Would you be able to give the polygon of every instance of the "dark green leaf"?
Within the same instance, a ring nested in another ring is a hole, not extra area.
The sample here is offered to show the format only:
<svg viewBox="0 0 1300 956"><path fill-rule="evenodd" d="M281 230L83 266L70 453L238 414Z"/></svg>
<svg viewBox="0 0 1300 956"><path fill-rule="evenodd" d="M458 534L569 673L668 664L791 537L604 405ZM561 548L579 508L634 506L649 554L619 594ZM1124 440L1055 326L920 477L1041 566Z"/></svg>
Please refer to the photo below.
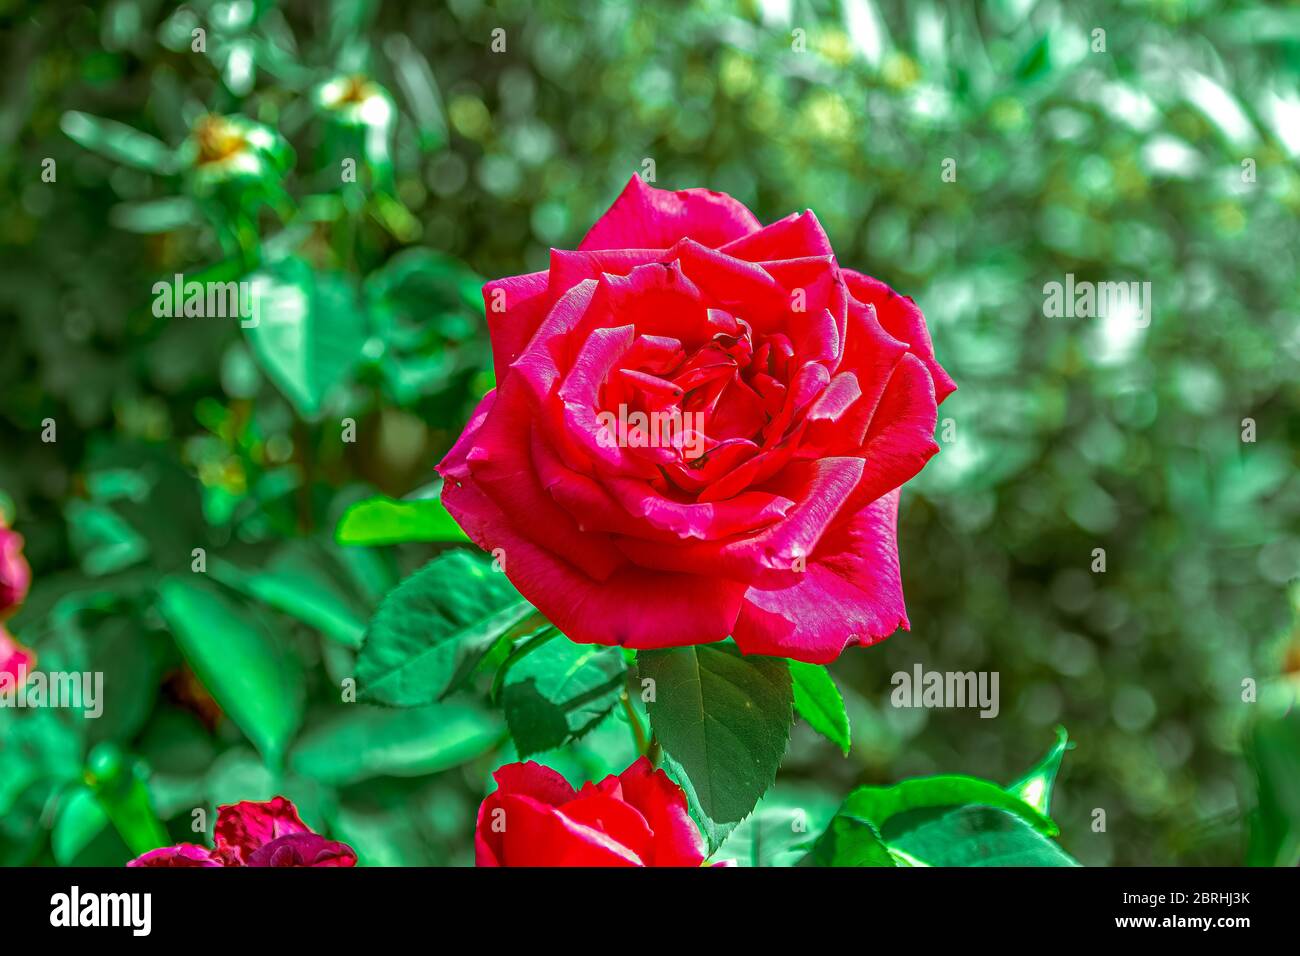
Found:
<svg viewBox="0 0 1300 956"><path fill-rule="evenodd" d="M501 701L507 722L521 758L560 746L585 734L611 711L623 690L626 670L621 654L615 648L576 644L560 636L525 656L509 669L501 694Z"/></svg>
<svg viewBox="0 0 1300 956"><path fill-rule="evenodd" d="M786 747L793 718L791 677L785 659L744 656L729 643L640 652L637 659L640 678L654 680L654 698L647 706L652 727L661 746L679 764L689 778L700 811L715 823L733 823L745 818L772 783Z"/></svg>
<svg viewBox="0 0 1300 956"><path fill-rule="evenodd" d="M861 787L851 793L842 806L841 812L869 821L882 831L887 839L892 839L891 826L902 829L925 814L949 808L970 805L991 806L1020 816L1036 829L1050 837L1060 832L1054 822L1036 809L992 782L964 775L939 775L906 780L889 787Z"/></svg>
<svg viewBox="0 0 1300 956"><path fill-rule="evenodd" d="M892 849L929 866L1074 866L1078 864L1056 844L1017 815L988 807L968 806L949 812L936 819L919 825L890 843Z"/></svg>
<svg viewBox="0 0 1300 956"><path fill-rule="evenodd" d="M387 597L371 621L357 664L357 679L362 699L398 706L413 706L429 703L443 695L468 664L477 663L503 635L539 625L533 607L521 599L503 573L494 571L489 561L467 551L454 551L440 556L409 577Z"/></svg>
<svg viewBox="0 0 1300 956"><path fill-rule="evenodd" d="M848 812L837 813L816 843L807 861L810 865L826 867L889 867L897 865L878 829L872 822Z"/></svg>

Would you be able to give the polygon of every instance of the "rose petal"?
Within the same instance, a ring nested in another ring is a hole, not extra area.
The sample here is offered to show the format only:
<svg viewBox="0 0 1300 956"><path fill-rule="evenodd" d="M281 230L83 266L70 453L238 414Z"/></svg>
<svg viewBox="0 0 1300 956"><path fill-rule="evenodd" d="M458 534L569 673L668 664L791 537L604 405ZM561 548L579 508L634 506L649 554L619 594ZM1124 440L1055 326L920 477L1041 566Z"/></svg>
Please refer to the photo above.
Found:
<svg viewBox="0 0 1300 956"><path fill-rule="evenodd" d="M786 587L776 589L750 588L734 632L735 641L744 653L794 658L809 663L826 663L835 659L848 645L876 643L901 628L910 629L904 605L896 540L896 526L899 491L893 491L865 508L826 537L808 563L807 571Z"/></svg>
<svg viewBox="0 0 1300 956"><path fill-rule="evenodd" d="M802 213L793 214L720 247L719 251L734 257L754 262L811 256L833 256L834 252L830 242L815 215L810 209Z"/></svg>
<svg viewBox="0 0 1300 956"><path fill-rule="evenodd" d="M278 796L267 802L244 801L231 805L220 806L214 834L217 851L229 851L237 861L244 863L252 852L278 838L290 834L311 833L310 829L301 821L293 804L284 797Z"/></svg>
<svg viewBox="0 0 1300 956"><path fill-rule="evenodd" d="M726 194L702 189L667 191L651 187L638 176L634 175L608 211L596 222L579 246L579 250L667 248L680 239L690 237L707 246L716 247L759 229L761 224L744 205Z"/></svg>
<svg viewBox="0 0 1300 956"><path fill-rule="evenodd" d="M9 685L16 687L20 679L25 679L25 675L30 674L36 663L36 654L17 642L0 623L0 690Z"/></svg>
<svg viewBox="0 0 1300 956"><path fill-rule="evenodd" d="M623 800L622 795L605 793L588 783L573 801L566 804L560 811L566 819L604 834L621 846L627 848L645 865L652 865L655 836L645 817L633 806Z"/></svg>
<svg viewBox="0 0 1300 956"><path fill-rule="evenodd" d="M443 487L443 501L465 530L485 550L501 549L505 574L521 593L574 642L650 648L709 643L726 638L734 621L746 585L732 581L720 581L669 572L652 571L625 565L604 581L594 581L560 556L526 539L486 495L471 482ZM647 606L646 595L654 595Z"/></svg>
<svg viewBox="0 0 1300 956"><path fill-rule="evenodd" d="M0 524L0 619L4 618L23 603L30 586L31 578L30 567L23 554L23 537L18 533Z"/></svg>
<svg viewBox="0 0 1300 956"><path fill-rule="evenodd" d="M220 867L224 865L208 848L191 844L180 844L175 846L159 848L148 852L128 862L127 867L154 867L161 868Z"/></svg>
<svg viewBox="0 0 1300 956"><path fill-rule="evenodd" d="M280 837L258 848L248 855L246 865L252 867L354 867L357 861L356 853L346 844L328 839L313 833L292 833Z"/></svg>
<svg viewBox="0 0 1300 956"><path fill-rule="evenodd" d="M865 457L865 466L859 485L854 494L855 507L875 500L913 477L939 449L933 437L937 421L937 408L931 379L920 359L909 353L900 360L874 413L860 452Z"/></svg>
<svg viewBox="0 0 1300 956"><path fill-rule="evenodd" d="M476 829L476 865L482 866L527 867L598 866L638 866L644 863L634 852L603 832L568 818L557 808L526 795L493 793L481 804Z"/></svg>
<svg viewBox="0 0 1300 956"><path fill-rule="evenodd" d="M624 799L638 810L650 825L653 835L653 846L646 863L656 867L679 866L697 867L703 863L706 849L704 841L689 813L685 794L663 771L653 768L648 759L642 756L619 776Z"/></svg>
<svg viewBox="0 0 1300 956"><path fill-rule="evenodd" d="M545 294L548 288L548 276L545 271L530 274L508 277L486 283L482 289L497 381L502 381L510 364L514 362L535 333L546 313Z"/></svg>
<svg viewBox="0 0 1300 956"><path fill-rule="evenodd" d="M933 381L936 398L939 404L956 389L956 385L936 359L930 335L921 311L910 297L901 296L885 283L863 274L845 269L843 274L850 293L862 303L874 305L881 325L891 336L908 344L910 351L924 363Z"/></svg>
<svg viewBox="0 0 1300 956"><path fill-rule="evenodd" d="M576 791L558 771L533 761L524 761L501 766L493 774L498 793L511 793L525 795L554 806L561 806L576 797Z"/></svg>

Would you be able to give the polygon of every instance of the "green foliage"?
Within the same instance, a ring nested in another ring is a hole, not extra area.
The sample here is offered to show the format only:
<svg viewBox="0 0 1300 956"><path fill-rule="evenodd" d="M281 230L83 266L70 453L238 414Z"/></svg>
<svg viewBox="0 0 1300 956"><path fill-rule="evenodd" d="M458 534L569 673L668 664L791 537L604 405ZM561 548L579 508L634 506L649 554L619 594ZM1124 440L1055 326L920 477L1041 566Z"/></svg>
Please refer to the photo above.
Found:
<svg viewBox="0 0 1300 956"><path fill-rule="evenodd" d="M481 755L501 739L500 723L473 705L447 703L399 709L387 709L361 704L353 705L314 726L296 745L289 759L294 771L326 784L349 784L384 776L410 777L438 773Z"/></svg>
<svg viewBox="0 0 1300 956"><path fill-rule="evenodd" d="M1251 865L1270 866L1294 866L1300 863L1300 712L1293 711L1284 715L1264 717L1253 727L1249 738L1247 755L1255 771L1256 807L1251 816L1247 860Z"/></svg>
<svg viewBox="0 0 1300 956"><path fill-rule="evenodd" d="M637 660L639 678L654 681L654 696L647 705L651 726L662 748L686 776L685 784L696 808L708 823L722 825L737 823L750 813L763 793L772 785L788 741L792 719L792 684L786 660L745 656L731 643L639 652Z"/></svg>
<svg viewBox="0 0 1300 956"><path fill-rule="evenodd" d="M278 766L303 719L303 664L292 650L276 639L255 615L231 602L218 588L201 580L170 578L160 585L160 608L189 664L216 701L273 767Z"/></svg>
<svg viewBox="0 0 1300 956"><path fill-rule="evenodd" d="M506 672L501 682L500 703L520 758L562 746L585 735L610 713L624 691L626 668L619 650L597 646L575 644L561 637L555 640L550 639L514 662L507 661L502 667Z"/></svg>
<svg viewBox="0 0 1300 956"><path fill-rule="evenodd" d="M377 545L419 541L452 542L469 540L439 500L431 497L400 502L381 495L352 504L343 515L336 530L336 540L343 545Z"/></svg>
<svg viewBox="0 0 1300 956"><path fill-rule="evenodd" d="M318 419L329 397L350 377L365 343L367 331L354 280L346 275L316 271L302 259L288 258L252 275L249 280L258 317L255 325L244 323L253 351L269 375L304 419Z"/></svg>
<svg viewBox="0 0 1300 956"><path fill-rule="evenodd" d="M847 757L851 744L851 729L843 698L826 668L792 660L789 664L793 687L793 701L796 712L807 721L812 728L837 745Z"/></svg>
<svg viewBox="0 0 1300 956"><path fill-rule="evenodd" d="M364 647L357 660L357 676L362 698L396 706L414 706L438 700L468 677L501 639L528 630L536 612L522 600L506 578L487 561L469 552L455 551L439 557L408 578L383 602L368 628Z"/></svg>
<svg viewBox="0 0 1300 956"><path fill-rule="evenodd" d="M64 712L0 710L0 863L120 864L148 841L189 839L192 809L282 792L372 864L466 863L473 813L492 767L530 751L577 782L623 769L637 750L656 756L686 787L719 858L785 866L825 838L840 862L1062 862L1043 825L1066 740L1011 788L996 787L1026 765L1025 745L1064 721L1081 741L1059 810L1063 844L1085 864L1238 863L1295 864L1300 814L1293 787L1300 732L1289 717L1300 643L1286 589L1299 575L1294 254L1298 198L1294 14L1250 2L1133 8L1098 2L989 3L609 4L597 18L565 4L134 3L95 9L19 4L3 41L12 89L0 127L0 448L0 502L24 537L36 580L25 607L4 624L49 667L102 670L112 704L99 721ZM547 267L551 247L571 248L646 157L655 160L658 186L726 189L768 222L810 206L845 265L884 278L924 309L940 358L961 386L941 411L942 452L903 493L899 534L911 633L842 656L832 670L738 657L727 647L639 654L638 673L660 672L648 741L635 682L619 707L620 654L555 638L499 574L482 575L429 485L432 469L493 381L480 282ZM1001 674L1000 719L890 707L889 676L915 665ZM1042 286L1065 277L1151 281L1156 312L1145 330L1044 315ZM158 314L153 289L180 274L190 282L245 282L259 293L258 320ZM494 27L510 36L508 56L483 52ZM114 788L91 772L92 757L118 765ZM1108 808L1108 830L1091 830L1090 808ZM1088 48L1096 24L1108 30L1106 52Z"/></svg>
<svg viewBox="0 0 1300 956"><path fill-rule="evenodd" d="M861 787L850 794L813 847L806 861L818 866L1070 866L1075 862L1051 840L1060 830L1046 814L1050 795L1066 744L1065 730L1059 730L1057 745L1021 780L1007 788L978 778L949 775L907 780L890 787Z"/></svg>

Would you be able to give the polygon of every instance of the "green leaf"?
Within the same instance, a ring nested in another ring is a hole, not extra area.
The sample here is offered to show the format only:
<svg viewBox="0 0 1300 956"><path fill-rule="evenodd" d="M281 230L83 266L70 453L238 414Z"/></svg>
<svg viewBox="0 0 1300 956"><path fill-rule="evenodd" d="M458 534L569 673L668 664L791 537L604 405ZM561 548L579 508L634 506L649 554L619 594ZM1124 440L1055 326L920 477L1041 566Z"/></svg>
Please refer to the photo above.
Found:
<svg viewBox="0 0 1300 956"><path fill-rule="evenodd" d="M942 775L903 781L890 787L860 787L849 795L806 861L814 865L1074 865L1074 861L1048 838L1058 835L1059 829L1046 814L1052 786L1068 743L1064 730L1058 728L1058 739L1050 751L1019 781L1005 789L989 781L961 775Z"/></svg>
<svg viewBox="0 0 1300 956"><path fill-rule="evenodd" d="M795 709L813 729L839 747L846 757L849 753L851 742L850 724L842 696L826 668L822 666L791 660L789 664L792 677Z"/></svg>
<svg viewBox="0 0 1300 956"><path fill-rule="evenodd" d="M466 551L455 551L439 556L402 582L384 601L371 621L357 663L357 680L362 700L406 707L430 703L448 692L503 636L524 633L542 624L535 610L519 596L504 574L493 570L490 561Z"/></svg>
<svg viewBox="0 0 1300 956"><path fill-rule="evenodd" d="M349 507L338 523L335 535L337 543L345 545L381 545L413 541L456 542L470 540L439 499L396 500L383 496L376 496L356 503Z"/></svg>
<svg viewBox="0 0 1300 956"><path fill-rule="evenodd" d="M198 218L199 211L192 199L182 196L170 196L136 203L120 203L109 211L109 223L119 229L142 234L156 234L174 231L188 226Z"/></svg>
<svg viewBox="0 0 1300 956"><path fill-rule="evenodd" d="M1256 804L1249 816L1249 840L1247 864L1257 866L1293 866L1300 862L1300 711L1292 711L1284 715L1260 719L1250 730L1246 748L1246 757L1253 772Z"/></svg>
<svg viewBox="0 0 1300 956"><path fill-rule="evenodd" d="M891 867L897 864L879 830L870 820L864 819L849 812L842 811L837 813L816 843L806 861L811 865L826 867Z"/></svg>
<svg viewBox="0 0 1300 956"><path fill-rule="evenodd" d="M149 555L150 549L145 539L112 509L106 505L70 499L65 508L71 545L85 574L93 576L102 576L120 571L141 561Z"/></svg>
<svg viewBox="0 0 1300 956"><path fill-rule="evenodd" d="M148 773L138 759L127 754L114 743L101 743L88 755L85 778L102 810L133 854L138 855L168 844L169 838L153 807L145 779Z"/></svg>
<svg viewBox="0 0 1300 956"><path fill-rule="evenodd" d="M60 797L56 819L51 834L51 850L55 860L61 866L70 865L109 824L109 819L92 790L84 785L78 785Z"/></svg>
<svg viewBox="0 0 1300 956"><path fill-rule="evenodd" d="M284 642L269 634L258 619L211 584L197 579L193 581L178 577L166 578L160 588L160 607L181 650L202 683L224 711L273 766L278 764L302 721L305 680L302 662Z"/></svg>
<svg viewBox="0 0 1300 956"><path fill-rule="evenodd" d="M60 785L79 778L82 770L83 747L72 723L56 709L43 709L6 712L0 722L0 820L8 815L36 783L44 781Z"/></svg>
<svg viewBox="0 0 1300 956"><path fill-rule="evenodd" d="M305 733L290 755L289 766L295 771L326 784L341 785L381 776L418 776L446 770L483 754L502 738L500 718L471 705L446 703L401 709L382 708L361 704L346 705L344 710Z"/></svg>
<svg viewBox="0 0 1300 956"><path fill-rule="evenodd" d="M932 866L980 867L985 866L1078 866L1076 862L1057 845L1016 814L981 806L969 806L947 813L936 819L919 825L891 842L890 847Z"/></svg>
<svg viewBox="0 0 1300 956"><path fill-rule="evenodd" d="M562 637L547 642L510 667L501 692L502 707L520 758L558 747L581 737L607 716L617 703L625 682L626 668L618 649L595 645L576 644Z"/></svg>
<svg viewBox="0 0 1300 956"><path fill-rule="evenodd" d="M241 323L257 358L269 376L305 419L317 419L328 396L348 379L360 361L367 336L365 313L352 280L342 273L318 272L302 259L288 258L250 277L256 309L256 319Z"/></svg>
<svg viewBox="0 0 1300 956"><path fill-rule="evenodd" d="M112 120L103 119L77 111L68 111L61 116L60 127L67 136L85 148L121 163L163 175L175 171L175 153L157 138L126 125Z"/></svg>
<svg viewBox="0 0 1300 956"><path fill-rule="evenodd" d="M652 729L663 749L678 763L688 778L700 811L714 822L723 824L741 821L772 784L788 740L793 719L791 676L785 659L743 656L733 644L718 644L639 652L638 659L640 678L654 680L654 699L647 704Z"/></svg>
<svg viewBox="0 0 1300 956"><path fill-rule="evenodd" d="M1048 836L1055 836L1059 831L1056 823L1036 809L992 782L963 775L940 775L908 780L886 787L863 787L851 792L840 811L872 823L890 839L892 825L903 827L920 816L949 808L970 805L990 806L1022 817L1029 825Z"/></svg>
<svg viewBox="0 0 1300 956"><path fill-rule="evenodd" d="M211 560L209 571L215 579L247 596L294 617L340 644L355 649L361 647L366 623L323 564L323 558L301 542L295 542L280 551L265 570L246 571L219 559Z"/></svg>
<svg viewBox="0 0 1300 956"><path fill-rule="evenodd" d="M87 647L89 653L88 672L102 674L103 693L99 702L100 716L86 719L86 737L90 744L107 740L128 740L134 738L145 725L157 702L159 688L170 650L165 634L146 630L138 618L125 614L118 614L99 621L88 636ZM132 694L112 698L112 688L132 688Z"/></svg>
<svg viewBox="0 0 1300 956"><path fill-rule="evenodd" d="M1057 727L1057 741L1044 757L1021 778L1005 788L1044 816L1050 814L1050 803L1056 777L1059 771L1064 754L1070 747L1067 733L1064 727Z"/></svg>

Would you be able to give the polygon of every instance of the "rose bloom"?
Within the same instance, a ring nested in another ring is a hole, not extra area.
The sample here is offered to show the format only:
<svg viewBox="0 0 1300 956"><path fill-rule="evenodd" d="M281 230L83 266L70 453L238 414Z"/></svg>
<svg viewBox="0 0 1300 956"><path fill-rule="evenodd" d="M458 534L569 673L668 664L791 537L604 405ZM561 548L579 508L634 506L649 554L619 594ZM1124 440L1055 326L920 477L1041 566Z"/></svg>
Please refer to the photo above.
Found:
<svg viewBox="0 0 1300 956"><path fill-rule="evenodd" d="M6 618L21 605L25 598L31 582L31 570L22 552L23 539L20 534L0 523L0 620Z"/></svg>
<svg viewBox="0 0 1300 956"><path fill-rule="evenodd" d="M358 861L355 853L348 845L314 834L301 820L293 804L285 798L278 796L267 802L246 801L219 807L214 850L189 843L153 850L127 863L129 867L351 867Z"/></svg>
<svg viewBox="0 0 1300 956"><path fill-rule="evenodd" d="M681 789L643 756L619 775L586 784L576 792L559 772L531 761L501 766L494 775L498 788L484 800L479 809L475 836L476 866L608 866L699 867L706 859L702 837L688 814L686 797Z"/></svg>
<svg viewBox="0 0 1300 956"><path fill-rule="evenodd" d="M832 660L848 645L873 643L908 625L895 540L899 489L935 452L937 406L956 386L936 361L921 311L881 281L842 268L811 210L763 227L744 205L724 194L702 190L660 191L635 177L575 251L552 250L549 270L490 282L484 289L497 380L440 466L444 504L476 543L502 556L505 572L521 593L575 642L658 648L734 639L742 651L820 663Z"/></svg>
<svg viewBox="0 0 1300 956"><path fill-rule="evenodd" d="M36 658L34 653L17 642L8 632L3 625L0 625L0 691L17 687L19 681L25 679L35 665Z"/></svg>

